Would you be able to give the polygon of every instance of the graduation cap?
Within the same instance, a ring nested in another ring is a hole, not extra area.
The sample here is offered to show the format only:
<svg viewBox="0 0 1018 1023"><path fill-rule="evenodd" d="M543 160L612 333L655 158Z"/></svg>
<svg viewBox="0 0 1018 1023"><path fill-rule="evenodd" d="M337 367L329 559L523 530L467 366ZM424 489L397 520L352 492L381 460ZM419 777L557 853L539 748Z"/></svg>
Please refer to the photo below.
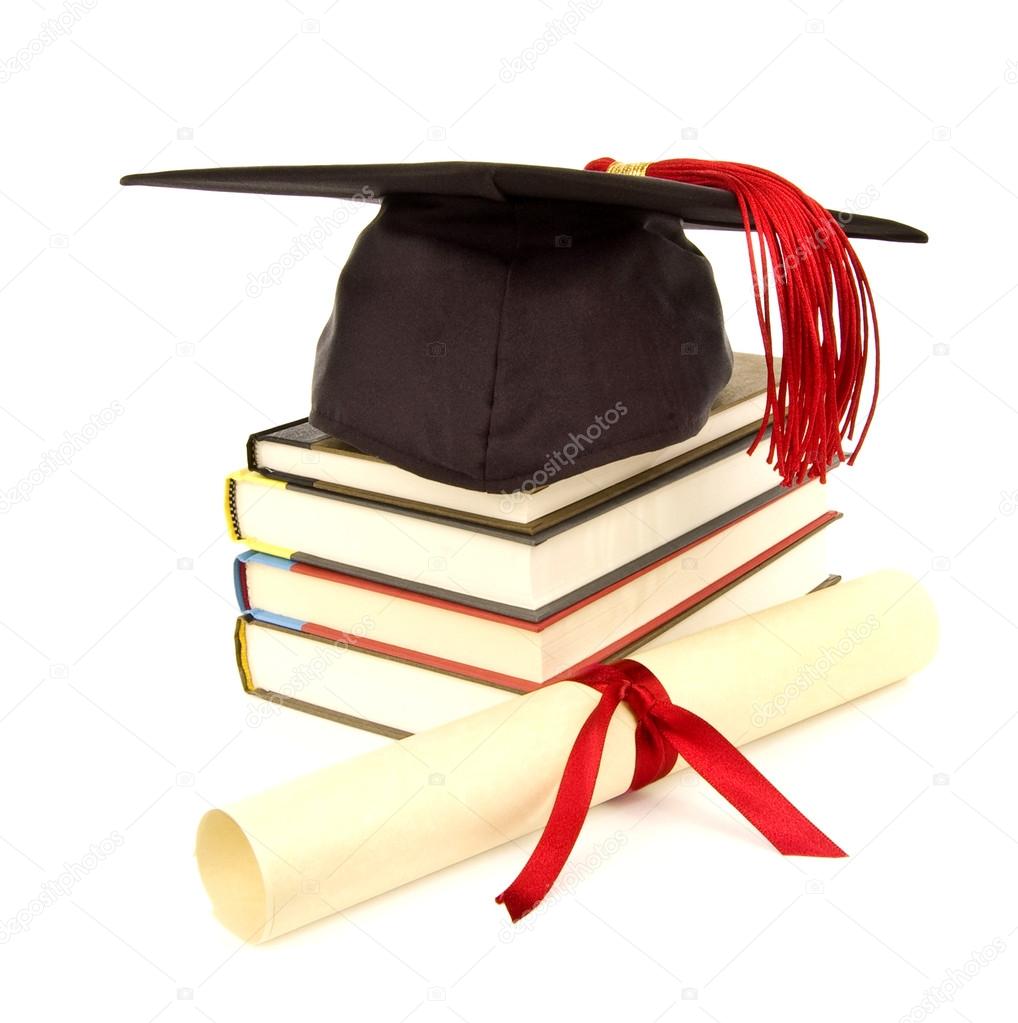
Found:
<svg viewBox="0 0 1018 1023"><path fill-rule="evenodd" d="M556 480L628 456L677 443L698 433L731 373L733 359L710 263L686 235L687 227L745 231L758 320L768 367L767 416L750 450L767 439L770 458L787 485L826 475L854 438L853 461L873 417L879 366L879 338L872 292L849 238L925 243L925 233L890 220L826 210L783 177L750 165L687 159L628 165L604 157L579 170L471 162L199 169L129 175L121 183L236 192L315 196L381 202L380 214L362 231L340 276L334 309L318 343L312 387L311 425L352 445L425 477L476 490L505 491L524 487L570 439L578 453L567 465L556 464ZM777 335L782 341L780 368L774 356ZM864 409L868 365L873 379Z"/></svg>

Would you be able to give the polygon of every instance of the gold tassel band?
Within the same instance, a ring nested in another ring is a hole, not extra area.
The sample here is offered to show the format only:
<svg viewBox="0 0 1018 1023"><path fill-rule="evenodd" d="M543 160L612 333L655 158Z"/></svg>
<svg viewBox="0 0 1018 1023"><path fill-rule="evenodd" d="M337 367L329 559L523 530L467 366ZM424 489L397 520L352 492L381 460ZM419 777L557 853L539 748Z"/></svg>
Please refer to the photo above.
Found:
<svg viewBox="0 0 1018 1023"><path fill-rule="evenodd" d="M615 161L610 164L606 169L607 173L632 175L639 176L644 176L650 164L649 162L639 163L627 163Z"/></svg>

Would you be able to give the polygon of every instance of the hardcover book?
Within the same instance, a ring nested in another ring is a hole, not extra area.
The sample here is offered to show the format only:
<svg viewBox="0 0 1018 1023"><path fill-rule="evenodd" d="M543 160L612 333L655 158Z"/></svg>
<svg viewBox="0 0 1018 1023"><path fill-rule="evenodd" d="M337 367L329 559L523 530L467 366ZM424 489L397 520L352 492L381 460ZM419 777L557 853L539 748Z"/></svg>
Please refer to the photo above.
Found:
<svg viewBox="0 0 1018 1023"><path fill-rule="evenodd" d="M520 490L505 494L474 491L418 476L321 432L303 419L252 435L248 441L248 468L265 476L378 503L534 534L659 477L714 448L741 439L745 445L757 430L764 414L767 373L764 356L735 353L732 377L713 405L706 425L695 437L660 449L618 460L563 479L557 479L557 465L579 444L596 443L585 436L564 437L559 452L549 452L549 462ZM780 360L775 360L775 372L780 371Z"/></svg>

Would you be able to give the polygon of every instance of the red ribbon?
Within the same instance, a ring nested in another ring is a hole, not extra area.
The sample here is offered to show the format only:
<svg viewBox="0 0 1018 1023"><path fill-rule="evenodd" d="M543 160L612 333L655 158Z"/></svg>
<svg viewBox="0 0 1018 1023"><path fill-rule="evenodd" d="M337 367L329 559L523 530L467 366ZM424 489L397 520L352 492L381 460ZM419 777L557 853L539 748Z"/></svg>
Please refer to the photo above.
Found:
<svg viewBox="0 0 1018 1023"><path fill-rule="evenodd" d="M818 857L841 857L847 855L793 806L728 740L702 718L672 703L662 684L650 670L636 661L624 660L608 665L593 665L574 680L600 691L601 698L581 728L570 752L547 825L534 851L515 881L495 900L505 905L514 923L534 909L551 889L575 844L589 808L599 769L607 730L618 704L625 702L636 716L635 767L630 792L659 779L671 771L679 755L759 830L782 854Z"/></svg>

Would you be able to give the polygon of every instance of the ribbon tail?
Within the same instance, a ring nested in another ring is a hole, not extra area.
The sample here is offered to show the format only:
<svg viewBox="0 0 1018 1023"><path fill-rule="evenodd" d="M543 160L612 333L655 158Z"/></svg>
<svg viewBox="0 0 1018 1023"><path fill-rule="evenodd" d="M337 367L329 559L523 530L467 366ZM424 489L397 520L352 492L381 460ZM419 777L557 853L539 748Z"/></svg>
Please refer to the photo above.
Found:
<svg viewBox="0 0 1018 1023"><path fill-rule="evenodd" d="M659 727L685 761L736 809L783 854L816 857L845 857L846 853L810 821L761 774L737 748L707 722L691 712L673 704L655 707L655 717Z"/></svg>
<svg viewBox="0 0 1018 1023"><path fill-rule="evenodd" d="M549 818L541 837L524 867L507 889L496 898L496 902L505 905L514 924L535 908L550 890L565 865L578 837L590 805L599 770L607 729L620 700L617 691L606 691L581 728L570 752Z"/></svg>

